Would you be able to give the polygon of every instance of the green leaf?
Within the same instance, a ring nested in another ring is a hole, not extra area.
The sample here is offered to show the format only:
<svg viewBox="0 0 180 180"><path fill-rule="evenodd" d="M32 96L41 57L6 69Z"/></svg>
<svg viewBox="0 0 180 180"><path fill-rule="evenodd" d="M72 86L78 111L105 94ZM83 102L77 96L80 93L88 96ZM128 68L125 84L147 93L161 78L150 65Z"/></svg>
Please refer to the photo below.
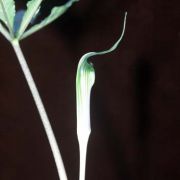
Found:
<svg viewBox="0 0 180 180"><path fill-rule="evenodd" d="M15 15L15 4L14 0L0 0L0 21L1 19L8 28L11 34L13 34L14 19Z"/></svg>
<svg viewBox="0 0 180 180"><path fill-rule="evenodd" d="M90 98L91 90L95 82L95 71L92 64L88 62L89 58L93 57L94 56L101 55L109 53L113 51L117 48L123 37L125 30L126 21L126 17L127 13L125 14L123 30L121 36L111 48L105 51L97 52L90 52L82 56L82 57L79 62L77 70L76 81L76 90L77 120L77 132L80 150L80 179L84 179L85 175L86 154L86 150L89 136L91 131L90 120Z"/></svg>
<svg viewBox="0 0 180 180"><path fill-rule="evenodd" d="M55 7L52 9L50 15L40 22L40 23L33 26L28 30L24 33L21 39L25 38L37 31L41 29L49 24L58 18L66 12L71 6L74 2L79 1L77 0L71 0L69 1L63 5Z"/></svg>
<svg viewBox="0 0 180 180"><path fill-rule="evenodd" d="M10 40L12 39L9 33L4 26L0 23L0 32L8 41L12 41Z"/></svg>
<svg viewBox="0 0 180 180"><path fill-rule="evenodd" d="M19 29L17 33L17 38L19 39L23 34L26 29L30 23L32 19L36 13L38 11L43 0L30 0L27 4L27 9L24 15Z"/></svg>

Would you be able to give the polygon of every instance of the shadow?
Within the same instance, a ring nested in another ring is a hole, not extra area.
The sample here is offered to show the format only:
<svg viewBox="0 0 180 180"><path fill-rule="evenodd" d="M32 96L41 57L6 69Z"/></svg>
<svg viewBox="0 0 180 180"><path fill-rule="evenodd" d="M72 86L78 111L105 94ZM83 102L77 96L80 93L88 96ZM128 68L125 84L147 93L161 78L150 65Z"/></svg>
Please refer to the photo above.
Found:
<svg viewBox="0 0 180 180"><path fill-rule="evenodd" d="M146 139L148 135L149 129L150 118L149 109L149 97L151 88L152 76L152 68L151 64L143 60L139 60L141 61L136 65L135 70L135 80L134 78L135 84L135 89L136 99L138 106L137 105L138 119L138 124L137 122L138 130L137 135L139 140L143 143Z"/></svg>
<svg viewBox="0 0 180 180"><path fill-rule="evenodd" d="M148 137L150 130L150 124L151 118L149 102L150 100L151 86L153 78L153 72L152 65L147 61L143 59L140 59L136 65L135 70L134 78L135 86L135 93L136 97L135 102L137 105L137 110L136 108L137 114L137 127L136 125L137 131L138 152L138 157L139 170L138 168L139 179L144 179L146 173L147 173L149 161L148 142Z"/></svg>
<svg viewBox="0 0 180 180"><path fill-rule="evenodd" d="M107 106L106 98L104 98L100 89L96 86L96 93L92 93L92 98L93 96L92 102L93 104L91 105L92 109L92 134L95 132L101 131L106 141L106 146L104 147L110 156L111 160L114 164L113 169L116 174L116 179L128 180L132 180L131 174L129 172L127 163L125 159L124 153L124 149L121 142L121 137L117 136L117 132L115 133L113 128L113 124L111 120L112 119L112 115L109 110ZM100 164L108 163L105 161ZM94 116L93 112L97 112ZM93 121L94 118L97 122Z"/></svg>

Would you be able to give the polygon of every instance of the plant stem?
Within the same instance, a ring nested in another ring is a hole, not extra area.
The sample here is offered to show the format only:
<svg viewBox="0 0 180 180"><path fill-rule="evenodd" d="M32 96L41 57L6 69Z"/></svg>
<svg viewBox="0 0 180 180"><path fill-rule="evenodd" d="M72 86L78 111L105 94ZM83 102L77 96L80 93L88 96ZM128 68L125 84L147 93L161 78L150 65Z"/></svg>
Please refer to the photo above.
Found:
<svg viewBox="0 0 180 180"><path fill-rule="evenodd" d="M81 139L78 135L79 148L80 156L80 160L79 175L79 180L85 180L86 170L86 161L87 149L89 138L91 132L89 132L82 134L82 135Z"/></svg>
<svg viewBox="0 0 180 180"><path fill-rule="evenodd" d="M18 59L18 60L23 72L29 87L34 100L38 111L42 122L48 139L50 145L54 158L58 173L60 180L67 180L67 177L65 169L61 155L57 143L56 139L54 134L48 117L42 101L39 93L35 83L32 76L29 68L22 51L20 46L18 40L13 40L11 43Z"/></svg>

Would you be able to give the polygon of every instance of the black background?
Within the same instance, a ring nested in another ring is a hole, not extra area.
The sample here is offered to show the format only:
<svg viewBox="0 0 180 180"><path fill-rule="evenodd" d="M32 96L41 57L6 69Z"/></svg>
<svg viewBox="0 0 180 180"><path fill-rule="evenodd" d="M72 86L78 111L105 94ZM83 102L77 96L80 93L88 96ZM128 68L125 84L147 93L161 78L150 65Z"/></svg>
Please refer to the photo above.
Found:
<svg viewBox="0 0 180 180"><path fill-rule="evenodd" d="M108 1L98 0L82 0L71 7L69 11L53 24L22 41L21 45L40 92L52 124L65 164L69 180L78 180L78 145L76 137L75 76L78 61L83 54L90 51L107 49L116 41L122 31L124 12L128 10L127 24L124 38L118 49L113 53L92 59L96 72L96 83L93 89L91 103L92 132L88 148L86 180L180 180L180 159L180 63L180 0L114 0ZM0 40L0 180L57 180L58 177L49 145L42 125L34 103L27 85L12 48L1 35ZM64 2L54 1L46 1L43 10L42 15L48 14L50 7ZM22 2L19 7L23 6Z"/></svg>

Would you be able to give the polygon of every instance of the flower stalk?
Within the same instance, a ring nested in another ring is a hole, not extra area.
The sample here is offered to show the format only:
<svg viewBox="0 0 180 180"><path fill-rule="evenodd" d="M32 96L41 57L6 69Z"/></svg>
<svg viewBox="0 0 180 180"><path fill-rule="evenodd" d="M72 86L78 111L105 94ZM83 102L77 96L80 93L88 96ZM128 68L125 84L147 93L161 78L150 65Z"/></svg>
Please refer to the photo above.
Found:
<svg viewBox="0 0 180 180"><path fill-rule="evenodd" d="M79 62L77 69L76 82L76 94L77 114L77 135L79 144L80 158L79 179L80 180L85 180L85 176L86 158L88 142L91 131L90 118L90 100L91 90L95 82L95 72L94 68L92 64L88 62L89 58L94 57L92 56L103 55L109 53L113 51L117 48L121 41L124 35L126 23L126 19L127 13L125 13L123 29L121 35L114 45L109 49L105 51L97 52L90 52L82 56L82 57Z"/></svg>

